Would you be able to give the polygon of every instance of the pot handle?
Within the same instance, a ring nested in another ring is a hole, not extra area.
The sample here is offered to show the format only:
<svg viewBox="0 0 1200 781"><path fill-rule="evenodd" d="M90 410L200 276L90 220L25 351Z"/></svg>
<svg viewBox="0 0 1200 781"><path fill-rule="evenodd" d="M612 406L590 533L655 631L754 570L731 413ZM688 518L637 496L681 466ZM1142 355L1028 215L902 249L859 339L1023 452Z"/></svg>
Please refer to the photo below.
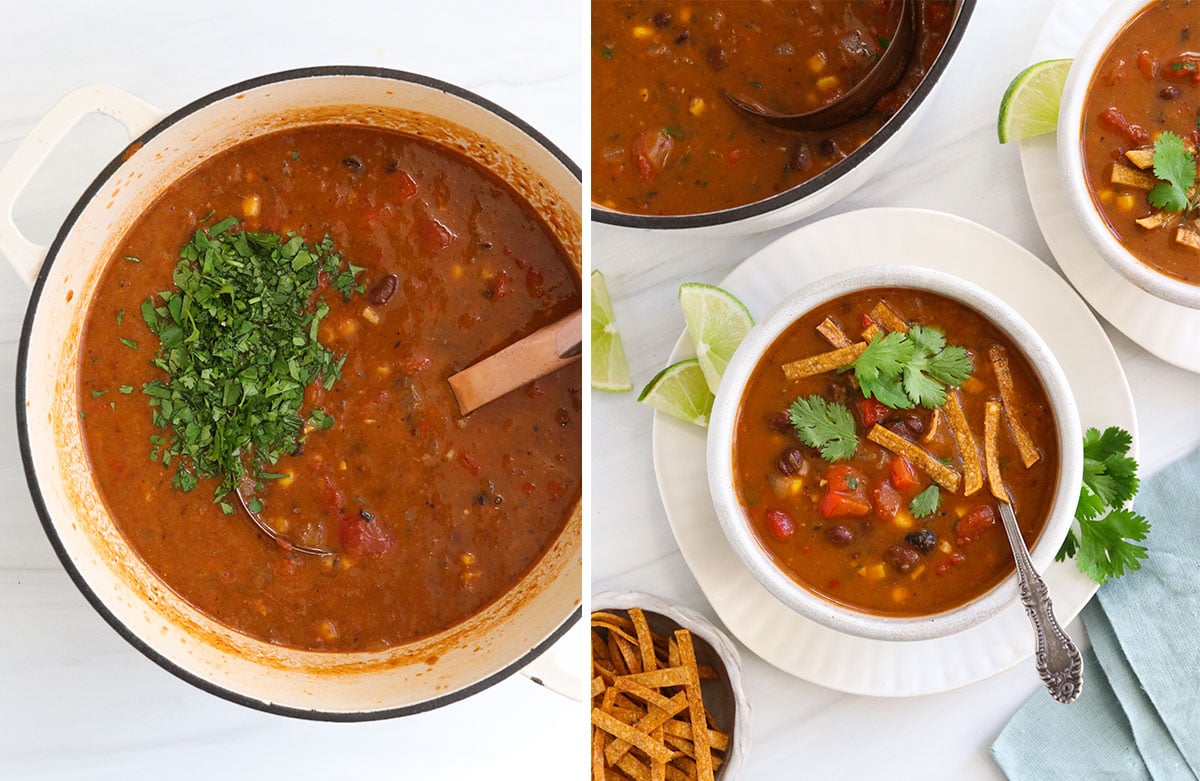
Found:
<svg viewBox="0 0 1200 781"><path fill-rule="evenodd" d="M52 151L84 116L96 112L112 117L124 126L131 140L140 136L163 116L161 111L120 89L106 85L94 85L77 89L64 97L48 111L19 145L14 153L0 171L0 249L25 283L32 286L49 249L29 240L19 231L13 219L13 211L17 198Z"/></svg>
<svg viewBox="0 0 1200 781"><path fill-rule="evenodd" d="M561 640L523 668L520 673L535 683L576 702L582 702L583 681L576 671L561 662L559 656L564 655L560 646L564 645Z"/></svg>

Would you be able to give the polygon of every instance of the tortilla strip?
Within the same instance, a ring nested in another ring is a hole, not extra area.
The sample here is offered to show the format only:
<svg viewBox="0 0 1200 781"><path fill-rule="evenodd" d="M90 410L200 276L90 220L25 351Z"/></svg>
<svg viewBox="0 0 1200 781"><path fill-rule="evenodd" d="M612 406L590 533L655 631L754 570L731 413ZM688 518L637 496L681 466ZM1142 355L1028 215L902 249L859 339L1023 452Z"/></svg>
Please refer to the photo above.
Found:
<svg viewBox="0 0 1200 781"><path fill-rule="evenodd" d="M665 733L691 742L692 736L691 723L675 720L664 725ZM728 735L720 730L708 729L709 742L713 749L724 751L728 748Z"/></svg>
<svg viewBox="0 0 1200 781"><path fill-rule="evenodd" d="M633 622L637 639L637 646L641 656L643 671L651 671L657 668L657 663L651 631L642 609L633 607L628 613Z"/></svg>
<svg viewBox="0 0 1200 781"><path fill-rule="evenodd" d="M1110 183L1145 190L1150 190L1156 186L1158 181L1154 175L1137 169L1119 164L1114 164L1111 176Z"/></svg>
<svg viewBox="0 0 1200 781"><path fill-rule="evenodd" d="M633 674L627 674L617 679L616 684L619 685L633 683L652 688L660 688L670 686L685 686L689 680L687 670L677 667L662 668L652 671Z"/></svg>
<svg viewBox="0 0 1200 781"><path fill-rule="evenodd" d="M630 642L619 635L615 635L617 646L620 650L624 662L630 673L639 673L643 671L642 666L642 658L634 642Z"/></svg>
<svg viewBox="0 0 1200 781"><path fill-rule="evenodd" d="M952 493L957 491L961 476L958 471L944 464L921 447L903 438L881 425L876 423L868 434L868 439L895 453L906 457L931 477L941 486Z"/></svg>
<svg viewBox="0 0 1200 781"><path fill-rule="evenodd" d="M1006 418L1015 441L1020 452L1022 462L1026 469L1037 463L1041 456L1035 444L1015 415L1017 398L1005 348L994 344L988 352L994 369Z"/></svg>
<svg viewBox="0 0 1200 781"><path fill-rule="evenodd" d="M609 653L608 658L612 665L614 673L618 675L628 675L630 671L625 663L617 642L617 635L614 633L609 633L608 642Z"/></svg>
<svg viewBox="0 0 1200 781"><path fill-rule="evenodd" d="M635 729L647 734L662 730L664 724L686 709L688 705L684 692L679 692L671 700L666 700L667 708L653 707L633 725ZM627 741L619 738L610 743L605 750L605 760L608 765L616 765L620 759L633 746ZM661 734L658 738L659 742L663 742Z"/></svg>
<svg viewBox="0 0 1200 781"><path fill-rule="evenodd" d="M1166 224L1172 219L1171 215L1164 212L1155 212L1147 216L1135 220L1135 223L1144 228L1149 230L1153 230L1161 227Z"/></svg>
<svg viewBox="0 0 1200 781"><path fill-rule="evenodd" d="M872 319L880 324L889 331L896 332L907 333L909 329L909 323L903 318L893 309L885 301L881 300L872 309L869 314Z"/></svg>
<svg viewBox="0 0 1200 781"><path fill-rule="evenodd" d="M939 434L941 422L943 418L942 408L935 408L932 413L929 427L925 434L921 440L924 443L928 443L935 439Z"/></svg>
<svg viewBox="0 0 1200 781"><path fill-rule="evenodd" d="M944 408L948 424L962 457L964 479L963 490L964 496L970 496L983 486L983 472L977 444L971 432L958 395L957 390L949 390Z"/></svg>
<svg viewBox="0 0 1200 781"><path fill-rule="evenodd" d="M646 734L612 716L599 708L592 708L592 723L609 734L627 741L643 751L651 758L657 758L664 762L670 761L676 754L661 743L657 743Z"/></svg>
<svg viewBox="0 0 1200 781"><path fill-rule="evenodd" d="M650 772L648 767L631 754L626 754L616 766L616 767L622 771L635 781L650 781Z"/></svg>
<svg viewBox="0 0 1200 781"><path fill-rule="evenodd" d="M1001 477L998 454L998 434L1000 414L1000 402L988 401L985 407L985 440L984 445L988 476L989 487L994 497L1004 502L1009 502L1009 498Z"/></svg>
<svg viewBox="0 0 1200 781"><path fill-rule="evenodd" d="M674 764L669 764L666 769L666 775L667 781L693 781L694 777L690 776L680 769L676 768Z"/></svg>
<svg viewBox="0 0 1200 781"><path fill-rule="evenodd" d="M863 341L869 344L874 341L876 337L883 335L883 330L876 324L873 321L868 327L861 332L861 337Z"/></svg>
<svg viewBox="0 0 1200 781"><path fill-rule="evenodd" d="M852 342L848 336L837 323L833 321L831 317L826 317L815 329L835 348L842 348L851 346Z"/></svg>
<svg viewBox="0 0 1200 781"><path fill-rule="evenodd" d="M1200 232L1185 227L1181 227L1176 230L1175 242L1184 246L1194 249L1200 250Z"/></svg>
<svg viewBox="0 0 1200 781"><path fill-rule="evenodd" d="M687 674L687 683L686 687L689 703L689 714L693 732L694 749L696 754L697 775L698 781L714 781L714 770L702 699L702 695L695 653L690 632L678 629L674 634L683 666Z"/></svg>
<svg viewBox="0 0 1200 781"><path fill-rule="evenodd" d="M610 624L619 627L632 634L634 632L634 628L632 620L624 616L611 613L598 611L593 613L591 617L591 622L593 626L600 624Z"/></svg>
<svg viewBox="0 0 1200 781"><path fill-rule="evenodd" d="M1153 162L1154 152L1152 148L1143 148L1139 149L1133 149L1126 151L1125 157L1139 169L1145 170L1153 167Z"/></svg>
<svg viewBox="0 0 1200 781"><path fill-rule="evenodd" d="M593 728L591 747L591 761L592 777L593 781L604 781L605 777L604 751L606 739L606 734L602 729Z"/></svg>
<svg viewBox="0 0 1200 781"><path fill-rule="evenodd" d="M596 697L602 695L606 687L603 677L597 676L592 679L591 686L591 697Z"/></svg>
<svg viewBox="0 0 1200 781"><path fill-rule="evenodd" d="M650 769L650 781L666 781L666 763L652 759ZM661 725L650 734L653 738L659 741L663 741L663 731Z"/></svg>
<svg viewBox="0 0 1200 781"><path fill-rule="evenodd" d="M855 361L867 347L867 343L859 342L849 346L788 363L782 366L786 378L791 381L847 367Z"/></svg>
<svg viewBox="0 0 1200 781"><path fill-rule="evenodd" d="M674 699L663 695L651 688L630 680L626 677L618 679L614 682L614 687L617 691L626 693L644 702L648 705L661 709L671 709Z"/></svg>

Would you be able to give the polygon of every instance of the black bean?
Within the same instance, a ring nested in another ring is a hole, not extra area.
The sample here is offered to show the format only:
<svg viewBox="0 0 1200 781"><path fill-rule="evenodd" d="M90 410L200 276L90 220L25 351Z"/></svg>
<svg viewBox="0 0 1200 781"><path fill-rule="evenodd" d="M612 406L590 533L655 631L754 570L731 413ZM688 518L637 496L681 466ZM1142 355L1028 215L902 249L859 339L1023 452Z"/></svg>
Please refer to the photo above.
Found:
<svg viewBox="0 0 1200 781"><path fill-rule="evenodd" d="M498 506L502 504L504 500L502 496L498 495L493 498L493 505Z"/></svg>
<svg viewBox="0 0 1200 781"><path fill-rule="evenodd" d="M936 546L937 540L937 535L930 529L924 528L910 533L905 536L905 541L914 546L922 553L929 553Z"/></svg>
<svg viewBox="0 0 1200 781"><path fill-rule="evenodd" d="M844 405L847 403L849 392L847 386L840 382L830 382L827 387L827 397L834 402Z"/></svg>
<svg viewBox="0 0 1200 781"><path fill-rule="evenodd" d="M811 150L806 142L800 141L794 148L788 162L788 168L793 171L804 172L810 169L812 165L812 159Z"/></svg>
<svg viewBox="0 0 1200 781"><path fill-rule="evenodd" d="M475 497L475 503L480 506L483 506L487 504L487 498L484 493L480 492Z"/></svg>
<svg viewBox="0 0 1200 781"><path fill-rule="evenodd" d="M556 420L560 426L567 427L570 423L570 416L566 409L560 407L555 414Z"/></svg>
<svg viewBox="0 0 1200 781"><path fill-rule="evenodd" d="M819 147L822 154L828 158L843 157L844 155L837 142L830 138L825 138L820 142Z"/></svg>
<svg viewBox="0 0 1200 781"><path fill-rule="evenodd" d="M370 522L375 520L375 515L365 510L360 510L359 515L362 520Z"/></svg>
<svg viewBox="0 0 1200 781"><path fill-rule="evenodd" d="M1161 90L1159 94L1162 99L1169 101L1174 100L1180 96L1181 92L1177 86L1173 85L1168 85Z"/></svg>
<svg viewBox="0 0 1200 781"><path fill-rule="evenodd" d="M901 437L910 441L915 439L915 435L905 422L897 420L892 420L883 422L884 427Z"/></svg>
<svg viewBox="0 0 1200 781"><path fill-rule="evenodd" d="M782 411L774 414L770 419L768 423L769 427L774 431L781 434L791 434L794 430L788 413Z"/></svg>
<svg viewBox="0 0 1200 781"><path fill-rule="evenodd" d="M884 555L885 561L901 573L907 573L920 561L920 553L916 547L908 543L891 546Z"/></svg>
<svg viewBox="0 0 1200 781"><path fill-rule="evenodd" d="M690 30L685 29L676 37L675 42L678 44L682 44L686 42L690 39Z"/></svg>
<svg viewBox="0 0 1200 781"><path fill-rule="evenodd" d="M343 159L342 163L353 172L357 174L363 173L364 165L363 161L358 156L352 156Z"/></svg>
<svg viewBox="0 0 1200 781"><path fill-rule="evenodd" d="M722 69L728 65L728 54L721 46L711 46L706 52L706 59L710 66L717 70Z"/></svg>
<svg viewBox="0 0 1200 781"><path fill-rule="evenodd" d="M924 431L925 425L924 420L919 414L913 413L909 413L900 418L905 426L912 431L915 435L920 436Z"/></svg>
<svg viewBox="0 0 1200 781"><path fill-rule="evenodd" d="M379 305L384 305L392 298L397 291L398 287L398 277L394 274L388 274L382 278L373 286L368 295L368 299L372 304Z"/></svg>
<svg viewBox="0 0 1200 781"><path fill-rule="evenodd" d="M827 529L825 533L826 539L832 544L840 547L848 544L854 540L854 534L852 530L846 526L842 525L836 525Z"/></svg>
<svg viewBox="0 0 1200 781"><path fill-rule="evenodd" d="M671 24L672 16L669 12L664 11L660 11L654 15L653 22L656 27L663 28L667 27Z"/></svg>
<svg viewBox="0 0 1200 781"><path fill-rule="evenodd" d="M802 451L797 448L789 448L782 453L779 457L776 465L779 472L785 476L802 475L807 473L809 465Z"/></svg>

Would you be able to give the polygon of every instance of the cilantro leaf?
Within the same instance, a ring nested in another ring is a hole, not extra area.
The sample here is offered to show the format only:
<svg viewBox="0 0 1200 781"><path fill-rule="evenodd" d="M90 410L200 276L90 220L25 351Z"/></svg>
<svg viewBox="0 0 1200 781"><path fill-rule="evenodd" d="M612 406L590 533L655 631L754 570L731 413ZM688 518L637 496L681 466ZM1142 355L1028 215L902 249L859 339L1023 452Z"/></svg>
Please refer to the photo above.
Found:
<svg viewBox="0 0 1200 781"><path fill-rule="evenodd" d="M1162 181L1148 192L1147 199L1154 207L1170 211L1182 211L1189 208L1188 192L1196 181L1197 169L1196 162L1185 146L1182 138L1173 132L1164 131L1154 143L1154 174Z"/></svg>
<svg viewBox="0 0 1200 781"><path fill-rule="evenodd" d="M856 451L858 442L853 414L844 406L835 402L828 402L816 394L805 398L799 398L789 407L789 417L799 439L811 447L819 448L823 459L832 462L849 459Z"/></svg>
<svg viewBox="0 0 1200 781"><path fill-rule="evenodd" d="M970 376L972 369L971 357L962 346L947 346L944 333L936 328L915 325L907 333L893 332L874 338L852 366L864 396L875 398L891 408L909 409L919 405L932 409L944 405L946 398L946 386L958 386Z"/></svg>
<svg viewBox="0 0 1200 781"><path fill-rule="evenodd" d="M1115 427L1110 427L1102 433L1091 427L1084 436L1083 486L1100 498L1107 507L1119 507L1125 504L1136 494L1139 482L1137 476L1137 463L1126 455L1132 443L1131 434Z"/></svg>
<svg viewBox="0 0 1200 781"><path fill-rule="evenodd" d="M1069 558L1074 558L1078 550L1079 541L1073 528L1068 530L1067 536L1055 557L1055 562L1062 562Z"/></svg>
<svg viewBox="0 0 1200 781"><path fill-rule="evenodd" d="M930 486L915 496L909 505L909 511L913 516L918 518L932 515L937 509L940 502L940 490L938 484L931 484Z"/></svg>
<svg viewBox="0 0 1200 781"><path fill-rule="evenodd" d="M1134 543L1146 539L1150 527L1146 519L1127 509L1115 509L1102 519L1081 521L1079 547L1077 563L1081 571L1102 585L1110 578L1119 577L1129 571L1140 569L1142 559L1147 558L1147 548Z"/></svg>

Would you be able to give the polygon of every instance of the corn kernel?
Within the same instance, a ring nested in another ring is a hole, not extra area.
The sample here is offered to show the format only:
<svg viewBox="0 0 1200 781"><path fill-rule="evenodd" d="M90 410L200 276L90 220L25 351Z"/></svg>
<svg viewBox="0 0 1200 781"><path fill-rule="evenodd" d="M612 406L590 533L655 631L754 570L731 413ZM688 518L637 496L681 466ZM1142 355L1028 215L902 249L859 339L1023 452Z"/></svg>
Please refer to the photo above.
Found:
<svg viewBox="0 0 1200 781"><path fill-rule="evenodd" d="M946 554L950 554L953 550L953 546L945 539L938 541L937 546L940 551Z"/></svg>
<svg viewBox="0 0 1200 781"><path fill-rule="evenodd" d="M830 76L824 76L818 79L816 83L818 90L825 92L829 92L840 87L840 79L836 76Z"/></svg>
<svg viewBox="0 0 1200 781"><path fill-rule="evenodd" d="M692 10L690 6L685 6L680 8L677 15L680 22L684 24L690 23L692 16Z"/></svg>
<svg viewBox="0 0 1200 781"><path fill-rule="evenodd" d="M642 40L649 39L653 34L653 30L649 26L643 25L637 25L632 28L632 34L635 39Z"/></svg>
<svg viewBox="0 0 1200 781"><path fill-rule="evenodd" d="M701 98L697 97L693 97L689 104L689 113L698 118L705 110L705 101Z"/></svg>
<svg viewBox="0 0 1200 781"><path fill-rule="evenodd" d="M344 320L342 323L340 328L342 335L347 337L352 336L357 332L357 324L352 320Z"/></svg>
<svg viewBox="0 0 1200 781"><path fill-rule="evenodd" d="M1098 197L1101 203L1107 204L1112 202L1114 198L1114 192L1109 189L1103 189L1098 192Z"/></svg>
<svg viewBox="0 0 1200 781"><path fill-rule="evenodd" d="M901 586L897 586L892 589L891 595L894 602L899 603L907 602L911 596L911 592L905 587Z"/></svg>
<svg viewBox="0 0 1200 781"><path fill-rule="evenodd" d="M330 641L336 638L338 634L336 627L330 620L323 620L317 624L316 631L317 635L322 639L326 641Z"/></svg>
<svg viewBox="0 0 1200 781"><path fill-rule="evenodd" d="M278 479L277 483L281 486L286 487L292 484L294 480L294 473L290 472L283 472L284 476Z"/></svg>
<svg viewBox="0 0 1200 781"><path fill-rule="evenodd" d="M252 195L243 199L242 205L244 217L254 217L258 216L260 212L261 200L258 195Z"/></svg>
<svg viewBox="0 0 1200 781"><path fill-rule="evenodd" d="M1134 195L1126 193L1116 197L1116 205L1123 211L1132 211L1136 203Z"/></svg>
<svg viewBox="0 0 1200 781"><path fill-rule="evenodd" d="M375 368L376 373L383 377L390 376L391 372L391 368L386 365L380 365Z"/></svg>
<svg viewBox="0 0 1200 781"><path fill-rule="evenodd" d="M827 62L825 54L823 51L820 51L808 58L807 63L810 71L816 74L823 72Z"/></svg>
<svg viewBox="0 0 1200 781"><path fill-rule="evenodd" d="M455 279L461 279L463 275L463 269L461 265L456 264L451 267L451 276ZM487 279L486 275L484 279Z"/></svg>
<svg viewBox="0 0 1200 781"><path fill-rule="evenodd" d="M469 566L473 565L475 561L475 557L472 553L468 552L464 552L460 557L462 562L464 566Z"/></svg>
<svg viewBox="0 0 1200 781"><path fill-rule="evenodd" d="M289 524L286 518L280 517L270 518L268 522L271 527L272 528L279 533L286 534L289 528Z"/></svg>
<svg viewBox="0 0 1200 781"><path fill-rule="evenodd" d="M639 96L642 102L648 102L650 97L650 92L648 88L639 88Z"/></svg>
<svg viewBox="0 0 1200 781"><path fill-rule="evenodd" d="M904 508L900 508L893 519L893 523L902 529L912 529L915 525L915 520L910 512Z"/></svg>
<svg viewBox="0 0 1200 781"><path fill-rule="evenodd" d="M372 307L368 306L361 311L362 317L370 323L377 325L380 321L380 316Z"/></svg>
<svg viewBox="0 0 1200 781"><path fill-rule="evenodd" d="M873 580L882 580L886 575L886 570L885 565L881 562L875 564L865 568L866 578Z"/></svg>
<svg viewBox="0 0 1200 781"><path fill-rule="evenodd" d="M342 471L347 471L348 467L346 460L342 460L339 465L339 470Z"/></svg>
<svg viewBox="0 0 1200 781"><path fill-rule="evenodd" d="M985 386L982 381L975 377L971 377L964 381L961 387L968 393L977 394L983 390Z"/></svg>
<svg viewBox="0 0 1200 781"><path fill-rule="evenodd" d="M910 574L910 578L914 580L918 578L923 574L926 569L926 565L922 564L913 570Z"/></svg>

